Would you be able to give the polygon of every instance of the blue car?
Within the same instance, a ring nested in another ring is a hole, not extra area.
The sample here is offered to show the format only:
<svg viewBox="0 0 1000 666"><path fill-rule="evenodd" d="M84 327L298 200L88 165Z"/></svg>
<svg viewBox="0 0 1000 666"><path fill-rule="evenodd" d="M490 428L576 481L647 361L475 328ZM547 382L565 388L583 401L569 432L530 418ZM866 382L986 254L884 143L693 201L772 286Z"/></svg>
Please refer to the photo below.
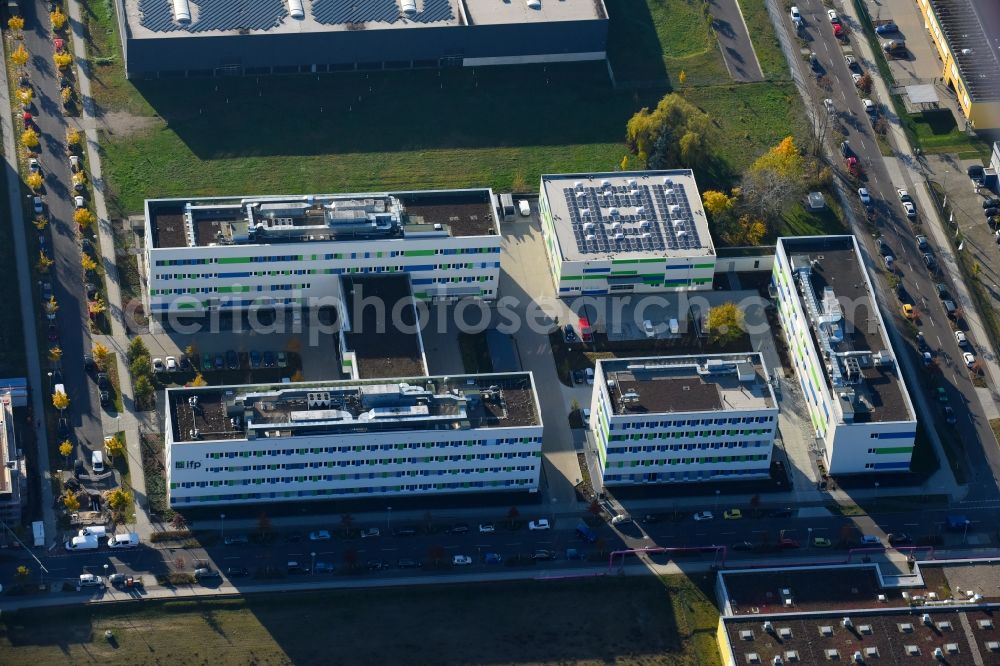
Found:
<svg viewBox="0 0 1000 666"><path fill-rule="evenodd" d="M489 552L484 555L484 562L487 564L499 564L503 561L499 553Z"/></svg>
<svg viewBox="0 0 1000 666"><path fill-rule="evenodd" d="M880 35L897 32L898 31L898 27L894 22L890 21L879 25L875 27L875 32Z"/></svg>

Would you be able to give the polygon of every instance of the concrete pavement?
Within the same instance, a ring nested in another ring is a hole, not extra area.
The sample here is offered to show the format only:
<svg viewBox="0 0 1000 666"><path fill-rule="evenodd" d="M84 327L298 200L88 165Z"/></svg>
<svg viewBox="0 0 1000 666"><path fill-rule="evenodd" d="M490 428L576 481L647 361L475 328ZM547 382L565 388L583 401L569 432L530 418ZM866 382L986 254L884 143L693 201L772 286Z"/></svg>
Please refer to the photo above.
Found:
<svg viewBox="0 0 1000 666"><path fill-rule="evenodd" d="M40 501L46 532L50 537L56 533L56 519L54 509L45 420L45 400L48 396L42 378L37 341L35 301L31 286L33 282L25 229L26 223L23 214L22 197L17 159L19 152L14 140L16 134L13 125L9 82L6 67L0 67L0 131L3 137L4 172L9 203L9 221L11 225L15 251L17 280L24 347L26 357L32 409L35 416L36 457L38 469L28 469L27 474L40 474ZM7 58L4 42L0 39L0 55L6 64Z"/></svg>
<svg viewBox="0 0 1000 666"><path fill-rule="evenodd" d="M93 205L97 218L98 241L105 261L105 279L108 296L108 311L111 322L111 337L104 340L104 344L117 353L119 386L125 408L120 421L102 411L103 430L106 435L121 430L125 433L131 483L135 501L136 522L133 528L145 540L154 529L149 519L149 508L140 448L140 428L134 412L135 403L131 377L126 364L126 354L128 339L118 271L115 262L115 247L113 231L107 208L96 117L97 113L91 91L90 64L86 51L86 40L80 0L68 0L67 8L72 34L73 53L78 74L79 95L83 102L82 128L86 141L87 160L93 185Z"/></svg>

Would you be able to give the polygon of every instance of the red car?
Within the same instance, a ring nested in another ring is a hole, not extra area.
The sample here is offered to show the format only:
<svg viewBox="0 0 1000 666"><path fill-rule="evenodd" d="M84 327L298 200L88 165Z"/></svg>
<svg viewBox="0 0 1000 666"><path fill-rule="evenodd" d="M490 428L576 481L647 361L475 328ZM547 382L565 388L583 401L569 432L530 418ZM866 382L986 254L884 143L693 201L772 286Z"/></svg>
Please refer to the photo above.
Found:
<svg viewBox="0 0 1000 666"><path fill-rule="evenodd" d="M861 172L860 165L856 157L852 156L848 156L845 160L846 165L850 174L854 176L859 176Z"/></svg>
<svg viewBox="0 0 1000 666"><path fill-rule="evenodd" d="M834 36L839 39L844 36L844 29L842 23L836 22L838 23L832 23L832 27Z"/></svg>
<svg viewBox="0 0 1000 666"><path fill-rule="evenodd" d="M799 542L793 539L789 538L784 538L780 541L779 545L781 549L796 549L800 547Z"/></svg>

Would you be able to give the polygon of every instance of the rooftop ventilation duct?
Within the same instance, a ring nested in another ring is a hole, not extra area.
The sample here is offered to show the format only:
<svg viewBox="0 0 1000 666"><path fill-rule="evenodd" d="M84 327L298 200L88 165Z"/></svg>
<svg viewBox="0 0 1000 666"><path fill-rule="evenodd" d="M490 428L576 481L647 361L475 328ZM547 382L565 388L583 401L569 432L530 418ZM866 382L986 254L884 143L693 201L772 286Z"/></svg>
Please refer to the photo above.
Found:
<svg viewBox="0 0 1000 666"><path fill-rule="evenodd" d="M178 23L185 24L189 24L192 19L190 8L188 0L172 0L172 5L174 20Z"/></svg>

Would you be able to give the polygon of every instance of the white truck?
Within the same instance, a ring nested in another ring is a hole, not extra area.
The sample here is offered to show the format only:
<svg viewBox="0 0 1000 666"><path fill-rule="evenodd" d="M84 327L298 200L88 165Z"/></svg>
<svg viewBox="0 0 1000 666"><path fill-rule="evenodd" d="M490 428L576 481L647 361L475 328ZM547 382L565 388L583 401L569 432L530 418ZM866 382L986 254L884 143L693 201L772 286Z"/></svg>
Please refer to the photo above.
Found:
<svg viewBox="0 0 1000 666"><path fill-rule="evenodd" d="M94 525L92 526L86 526L80 530L78 536L88 536L103 537L107 535L106 527L102 525Z"/></svg>
<svg viewBox="0 0 1000 666"><path fill-rule="evenodd" d="M33 539L35 547L45 547L45 539L44 522L40 521L36 521L32 523Z"/></svg>
<svg viewBox="0 0 1000 666"><path fill-rule="evenodd" d="M99 537L92 535L74 537L69 541L65 542L64 546L67 551L72 551L95 550L100 547Z"/></svg>
<svg viewBox="0 0 1000 666"><path fill-rule="evenodd" d="M123 534L114 534L109 537L107 543L108 547L114 549L129 549L138 547L139 543L139 535L136 533L125 533Z"/></svg>

